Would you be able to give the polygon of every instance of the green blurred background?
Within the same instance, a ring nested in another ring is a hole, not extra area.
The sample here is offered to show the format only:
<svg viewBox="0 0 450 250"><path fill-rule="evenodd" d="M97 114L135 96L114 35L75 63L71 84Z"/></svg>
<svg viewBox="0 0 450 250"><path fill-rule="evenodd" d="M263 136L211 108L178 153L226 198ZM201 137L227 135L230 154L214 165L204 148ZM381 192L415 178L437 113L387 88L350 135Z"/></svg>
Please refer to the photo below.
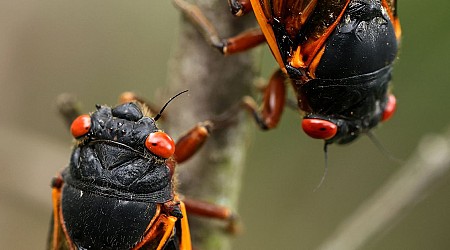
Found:
<svg viewBox="0 0 450 250"><path fill-rule="evenodd" d="M94 103L114 105L120 92L133 90L160 103L164 101L156 98L166 82L167 64L177 32L179 16L169 1L67 0L34 1L30 0L0 1L0 124L0 246L4 249L43 249L45 244L51 207L49 182L52 176L67 163L71 146L71 138L55 109L55 99L58 94L68 92L76 94L82 102L84 111L92 110ZM295 111L287 110L278 128L265 134L255 128L250 141L239 212L245 226L243 233L234 240L234 249L315 249L336 227L401 166L386 157L365 137L348 146L330 146L329 151L329 174L319 192L312 192L323 174L323 160L322 143L306 137L300 130L300 118ZM421 137L426 134L443 132L448 128L450 111L450 14L450 2L446 0L425 1L407 0L399 2L399 12L403 27L403 39L400 57L395 66L394 77L394 91L398 99L398 110L393 119L375 131L381 141L395 156L405 159L411 155ZM390 230L370 241L363 249L450 249L450 175L444 177L423 200L401 218ZM263 75L267 76L276 66L267 48L263 45L264 55Z"/></svg>

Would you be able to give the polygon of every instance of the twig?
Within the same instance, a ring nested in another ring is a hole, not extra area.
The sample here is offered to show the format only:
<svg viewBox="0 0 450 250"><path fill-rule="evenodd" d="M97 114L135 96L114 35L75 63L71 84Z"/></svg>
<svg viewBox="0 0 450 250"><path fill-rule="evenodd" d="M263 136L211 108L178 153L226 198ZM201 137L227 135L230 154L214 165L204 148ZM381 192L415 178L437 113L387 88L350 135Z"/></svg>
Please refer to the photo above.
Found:
<svg viewBox="0 0 450 250"><path fill-rule="evenodd" d="M249 94L253 77L252 58L247 53L225 57L209 46L197 29L182 15L181 20L180 35L174 49L169 68L169 88L171 93L175 93L185 89L189 90L188 95L182 97L168 108L170 113L168 124L172 134L179 134L199 122L216 117L237 104L243 96ZM197 156L177 169L180 184L179 188L181 193L187 196L230 207L236 212L242 169L244 165L247 137L245 124L240 122L245 116L239 114L238 121L235 125L214 131L209 140ZM226 1L220 0L199 1L195 2L216 27L222 37L234 35L254 24L252 16L236 19L229 13ZM229 235L223 229L223 224L211 224L208 220L204 220L191 216L189 218L194 249L230 249Z"/></svg>
<svg viewBox="0 0 450 250"><path fill-rule="evenodd" d="M410 207L420 201L436 183L440 179L450 170L450 129L446 135L436 136L427 136L420 143L416 153L394 176L369 199L365 203L360 206L358 210L339 226L335 232L319 249L326 250L330 249L335 250L343 249L348 250L360 248L368 240L384 229L389 228L393 223L398 221L398 218L403 216L406 208Z"/></svg>

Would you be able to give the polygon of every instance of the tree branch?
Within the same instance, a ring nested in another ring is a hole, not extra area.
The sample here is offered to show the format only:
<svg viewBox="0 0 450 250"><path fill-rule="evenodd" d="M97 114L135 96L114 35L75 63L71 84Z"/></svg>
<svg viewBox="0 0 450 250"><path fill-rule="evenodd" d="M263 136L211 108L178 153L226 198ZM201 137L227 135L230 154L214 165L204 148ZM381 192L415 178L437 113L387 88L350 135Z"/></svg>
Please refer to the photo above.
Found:
<svg viewBox="0 0 450 250"><path fill-rule="evenodd" d="M247 53L225 57L208 45L200 33L183 15L181 19L180 35L175 47L169 66L169 89L172 94L188 88L189 97L179 97L183 100L171 104L167 122L172 134L179 135L199 122L216 117L237 104L244 95L248 95L253 78L252 58ZM247 135L247 129L242 120L245 116L239 115L237 124L214 131L212 135L199 153L187 163L182 165L177 168L180 193L187 196L226 206L236 211L241 179L242 170L244 165ZM252 16L236 19L230 14L225 0L199 0L195 2L216 27L222 37L234 35L254 24ZM223 224L213 224L210 220L206 220L189 216L193 244L196 249L230 249L230 242L228 234L223 231Z"/></svg>

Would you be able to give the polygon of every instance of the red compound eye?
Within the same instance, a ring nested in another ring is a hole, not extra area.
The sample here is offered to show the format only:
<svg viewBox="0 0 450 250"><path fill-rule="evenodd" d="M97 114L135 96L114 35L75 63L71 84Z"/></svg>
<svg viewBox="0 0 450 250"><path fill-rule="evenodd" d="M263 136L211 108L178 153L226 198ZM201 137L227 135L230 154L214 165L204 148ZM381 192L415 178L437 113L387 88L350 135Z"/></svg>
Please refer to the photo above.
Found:
<svg viewBox="0 0 450 250"><path fill-rule="evenodd" d="M317 139L323 139L325 140L333 138L336 135L337 131L337 125L329 121L318 119L304 119L302 122L302 127L305 133L307 134L311 137Z"/></svg>
<svg viewBox="0 0 450 250"><path fill-rule="evenodd" d="M396 99L394 95L389 95L387 104L386 105L385 109L382 116L382 121L385 121L391 118L394 113L396 109Z"/></svg>
<svg viewBox="0 0 450 250"><path fill-rule="evenodd" d="M156 155L166 159L173 155L175 151L175 145L173 139L165 133L163 132L153 132L155 133L150 133L145 142L145 144L146 148Z"/></svg>
<svg viewBox="0 0 450 250"><path fill-rule="evenodd" d="M91 117L88 115L80 115L72 122L70 130L71 130L72 135L76 138L78 138L87 134L89 131L91 127Z"/></svg>

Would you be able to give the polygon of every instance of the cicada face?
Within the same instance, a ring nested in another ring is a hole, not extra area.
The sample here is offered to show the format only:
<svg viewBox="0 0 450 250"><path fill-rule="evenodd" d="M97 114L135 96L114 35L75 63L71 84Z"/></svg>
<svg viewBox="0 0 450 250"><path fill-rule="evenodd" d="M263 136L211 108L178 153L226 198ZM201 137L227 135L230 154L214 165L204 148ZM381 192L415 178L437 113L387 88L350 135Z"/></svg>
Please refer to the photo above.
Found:
<svg viewBox="0 0 450 250"><path fill-rule="evenodd" d="M73 122L71 129L74 137L78 138L78 142L72 154L70 165L64 177L68 183L79 189L127 200L133 200L162 203L172 199L171 173L165 162L174 152L175 148L173 141L168 135L158 129L153 118L144 116L139 106L134 103L126 103L113 108L105 106L97 106L97 110L90 115L82 115Z"/></svg>

